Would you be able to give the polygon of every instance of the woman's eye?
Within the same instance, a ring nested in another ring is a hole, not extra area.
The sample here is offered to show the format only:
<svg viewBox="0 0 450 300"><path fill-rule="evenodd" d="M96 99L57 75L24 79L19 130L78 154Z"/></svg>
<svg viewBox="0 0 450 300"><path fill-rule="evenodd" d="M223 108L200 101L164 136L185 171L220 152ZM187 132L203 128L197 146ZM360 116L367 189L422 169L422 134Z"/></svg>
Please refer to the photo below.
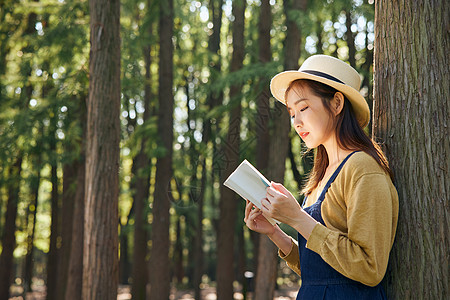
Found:
<svg viewBox="0 0 450 300"><path fill-rule="evenodd" d="M295 115L292 115L290 116L292 120L293 119L295 118Z"/></svg>
<svg viewBox="0 0 450 300"><path fill-rule="evenodd" d="M303 107L305 108L300 109L301 112L305 111L308 107L308 106Z"/></svg>

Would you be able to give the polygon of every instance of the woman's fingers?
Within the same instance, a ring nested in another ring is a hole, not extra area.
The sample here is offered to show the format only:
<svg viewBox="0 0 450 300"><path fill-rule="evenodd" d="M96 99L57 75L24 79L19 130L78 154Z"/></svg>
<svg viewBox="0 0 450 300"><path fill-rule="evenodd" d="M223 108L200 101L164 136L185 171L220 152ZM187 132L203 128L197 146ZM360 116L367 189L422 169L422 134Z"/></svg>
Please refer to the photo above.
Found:
<svg viewBox="0 0 450 300"><path fill-rule="evenodd" d="M247 226L248 227L253 230L257 229L256 228L256 220L262 213L259 209L255 208L257 209L252 210L249 214L245 222Z"/></svg>
<svg viewBox="0 0 450 300"><path fill-rule="evenodd" d="M269 198L263 198L261 201L262 210L265 211L269 211L271 207L271 202L267 199Z"/></svg>
<svg viewBox="0 0 450 300"><path fill-rule="evenodd" d="M245 200L247 201L246 205L245 210L244 222L246 222L246 220L253 207L253 205L249 200Z"/></svg>

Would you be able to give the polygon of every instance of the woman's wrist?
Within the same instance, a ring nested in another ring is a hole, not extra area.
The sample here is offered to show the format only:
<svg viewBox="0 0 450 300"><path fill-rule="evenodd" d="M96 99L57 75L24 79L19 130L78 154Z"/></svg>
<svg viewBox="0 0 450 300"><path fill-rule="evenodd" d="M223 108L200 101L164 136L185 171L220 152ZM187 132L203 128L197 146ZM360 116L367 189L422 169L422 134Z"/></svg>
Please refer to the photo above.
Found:
<svg viewBox="0 0 450 300"><path fill-rule="evenodd" d="M269 237L272 241L272 238L274 238L281 233L284 233L279 227L276 223L274 226L273 224L273 228L274 228L272 232L265 235L267 235L267 237Z"/></svg>
<svg viewBox="0 0 450 300"><path fill-rule="evenodd" d="M306 240L308 240L314 228L319 222L318 222L306 212L302 209L300 213L298 218L295 223L292 227L298 231Z"/></svg>
<svg viewBox="0 0 450 300"><path fill-rule="evenodd" d="M288 254L292 248L292 241L291 237L287 235L284 231L281 230L278 225L274 225L275 229L273 233L267 235L272 241L283 253Z"/></svg>

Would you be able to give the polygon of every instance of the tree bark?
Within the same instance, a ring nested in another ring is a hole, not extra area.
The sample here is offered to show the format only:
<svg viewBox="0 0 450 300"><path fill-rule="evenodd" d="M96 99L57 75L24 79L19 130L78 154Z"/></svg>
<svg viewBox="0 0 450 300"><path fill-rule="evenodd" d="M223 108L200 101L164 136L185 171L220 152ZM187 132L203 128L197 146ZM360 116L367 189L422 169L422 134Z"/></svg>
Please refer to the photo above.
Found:
<svg viewBox="0 0 450 300"><path fill-rule="evenodd" d="M89 0L91 18L90 23L90 64L89 95L87 109L87 125L86 167L85 224L84 231L83 282L82 299L113 299L117 298L118 276L118 210L119 176L120 105L120 1L114 0Z"/></svg>
<svg viewBox="0 0 450 300"><path fill-rule="evenodd" d="M155 185L153 209L152 246L151 252L150 277L150 299L168 299L170 291L170 272L169 253L170 243L169 236L170 216L169 212L170 202L168 195L168 191L172 174L173 132L173 107L174 103L173 92L173 45L172 41L173 31L173 17L174 11L173 0L169 0L166 2L160 2L160 31L159 98L158 129L159 137L158 141L165 150L163 155L158 158L156 166Z"/></svg>
<svg viewBox="0 0 450 300"><path fill-rule="evenodd" d="M42 156L39 152L41 151L42 143L37 142L37 146L35 152L36 156L35 169L34 169L36 173L30 181L30 189L32 193L33 197L28 207L27 212L27 220L26 224L27 238L27 251L25 259L24 273L23 282L24 292L24 296L28 292L32 290L33 265L34 239L35 233L36 217L38 202L39 189L41 177Z"/></svg>
<svg viewBox="0 0 450 300"><path fill-rule="evenodd" d="M47 295L46 299L49 300L57 299L56 291L57 293L58 267L58 252L59 254L58 239L60 236L60 222L59 218L60 210L59 204L58 181L57 168L58 168L56 159L50 159L51 171L51 183L52 187L51 194L51 214L50 237L50 243L47 266ZM50 140L49 151L53 157L56 156L56 128L57 124L56 115L50 120L49 130Z"/></svg>
<svg viewBox="0 0 450 300"><path fill-rule="evenodd" d="M237 201L235 193L231 190L221 185L221 196L219 206L220 211L218 235L217 240L217 300L233 299L234 263L234 242ZM234 85L230 87L230 102L232 106L229 121L229 126L224 150L227 164L221 178L226 179L239 164L240 127L241 125L241 103L240 94L241 86ZM244 55L244 14L246 6L244 0L233 1L232 8L232 12L235 18L233 25L233 52L231 61L230 72L234 72L242 68Z"/></svg>
<svg viewBox="0 0 450 300"><path fill-rule="evenodd" d="M263 88L257 100L256 131L257 138L256 157L256 168L266 175L266 173L269 157L270 135L269 130L270 108L270 95L269 78L261 77L260 84ZM270 5L269 0L262 0L260 8L260 14L258 22L259 40L258 39L259 47L259 61L266 64L272 60L272 56L270 44L270 31L272 24L271 6ZM254 258L255 264L253 269L255 275L257 272L260 234L250 230L251 239L254 246Z"/></svg>
<svg viewBox="0 0 450 300"><path fill-rule="evenodd" d="M449 258L448 254L449 238L449 165L450 145L448 141L448 117L450 113L450 105L448 49L450 45L450 36L448 30L449 10L448 2L443 0L423 1L377 1L375 7L374 113L373 132L382 142L395 176L395 183L399 196L400 210L396 239L391 255L385 282L389 299L449 299Z"/></svg>
<svg viewBox="0 0 450 300"><path fill-rule="evenodd" d="M135 179L135 192L134 196L135 216L134 246L133 267L133 280L132 291L133 299L146 299L146 286L148 282L148 271L146 259L148 251L147 247L148 235L146 228L148 212L147 208L148 204L150 184L151 161L146 152L148 140L144 134L141 141L140 150L134 161L133 165L136 171L134 175ZM143 125L147 124L150 117L151 87L151 72L150 74L151 58L150 54L151 48L149 44L143 48L143 54L145 62L145 67L144 104ZM152 27L151 23L147 29L148 34L152 35ZM152 1L148 1L149 8Z"/></svg>
<svg viewBox="0 0 450 300"><path fill-rule="evenodd" d="M79 117L82 135L81 140L80 154L74 168L76 171L76 184L73 207L72 228L70 250L70 254L68 264L67 282L65 292L65 300L76 300L81 299L82 293L83 263L84 226L84 216L85 176L85 147L86 131L87 129L85 124L87 123L86 106L85 100L81 96L79 113Z"/></svg>
<svg viewBox="0 0 450 300"><path fill-rule="evenodd" d="M268 153L267 149L269 149L270 136L268 126L270 114L270 105L269 101L270 95L269 82L269 78L262 78L260 84L264 87L258 98L256 130L257 136L257 142L256 165L259 170L264 173L266 170L268 162ZM259 61L262 63L266 63L270 62L272 57L270 43L270 31L272 24L271 8L269 0L261 0L260 13L258 24L259 38Z"/></svg>
<svg viewBox="0 0 450 300"><path fill-rule="evenodd" d="M347 44L348 48L348 60L350 64L353 68L356 68L356 53L355 40L353 32L351 30L352 23L351 16L351 10L349 9L345 12L346 16L346 26L347 30L345 34Z"/></svg>
<svg viewBox="0 0 450 300"><path fill-rule="evenodd" d="M203 233L203 225L205 196L205 192L207 184L207 173L208 171L206 161L207 152L200 155L199 163L202 169L200 193L198 197L197 208L197 213L196 230L194 250L194 277L192 283L194 287L195 299L201 300L202 299L200 286L204 270ZM222 8L223 0L211 0L209 4L213 26L213 33L209 36L208 48L212 57L216 57L218 59L212 59L211 73L215 72L220 73L221 66L220 55L218 55L218 51L220 48L220 32L222 25ZM203 123L202 142L205 146L210 142L213 135L212 129L212 122L211 118L207 118ZM214 109L221 101L221 96L216 96L211 93L207 98L206 104L210 110ZM213 74L210 79L214 80ZM214 173L212 173L212 177L214 177Z"/></svg>
<svg viewBox="0 0 450 300"><path fill-rule="evenodd" d="M291 168L295 182L296 182L298 190L301 190L302 185L303 177L300 173L297 167L297 165L295 159L291 138L289 138L288 153L289 161L290 159Z"/></svg>
<svg viewBox="0 0 450 300"><path fill-rule="evenodd" d="M9 300L9 290L12 279L13 272L13 253L15 249L16 243L15 237L17 210L18 205L22 166L22 156L19 152L19 155L12 166L10 168L8 177L11 181L8 187L8 198L5 217L5 222L2 240L2 252L0 256L0 280L0 300Z"/></svg>

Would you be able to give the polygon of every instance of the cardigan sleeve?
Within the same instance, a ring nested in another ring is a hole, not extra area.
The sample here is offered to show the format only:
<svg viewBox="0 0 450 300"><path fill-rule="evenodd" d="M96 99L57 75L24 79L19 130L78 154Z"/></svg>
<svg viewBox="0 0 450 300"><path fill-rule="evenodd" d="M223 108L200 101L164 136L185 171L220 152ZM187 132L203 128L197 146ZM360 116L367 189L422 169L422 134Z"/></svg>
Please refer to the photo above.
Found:
<svg viewBox="0 0 450 300"><path fill-rule="evenodd" d="M293 271L299 275L300 275L300 267L299 250L297 242L291 237L291 242L292 240L291 246L292 244L291 249L288 254L286 254L280 249L278 250L278 254L280 258L282 258Z"/></svg>
<svg viewBox="0 0 450 300"><path fill-rule="evenodd" d="M385 174L375 173L366 173L359 178L356 183L352 185L352 190L344 201L347 208L347 232L341 232L319 224L315 226L307 242L306 247L316 252L331 266L346 277L370 286L376 286L382 279L386 271L390 251L395 233L396 223L396 213L398 213L398 198L392 194L391 184L386 178Z"/></svg>

